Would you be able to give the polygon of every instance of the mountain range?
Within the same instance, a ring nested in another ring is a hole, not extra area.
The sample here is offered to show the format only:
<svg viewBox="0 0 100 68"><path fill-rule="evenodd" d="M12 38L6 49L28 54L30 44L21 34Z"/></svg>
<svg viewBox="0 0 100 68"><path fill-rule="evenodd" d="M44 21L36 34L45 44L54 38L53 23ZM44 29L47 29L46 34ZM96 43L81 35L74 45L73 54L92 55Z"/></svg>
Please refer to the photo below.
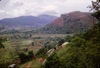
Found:
<svg viewBox="0 0 100 68"><path fill-rule="evenodd" d="M40 28L46 25L47 24L51 23L53 20L57 18L56 16L44 15L38 15L40 16L35 17L37 16L22 16L14 18L8 18L0 20L0 25L5 26L5 29L16 29L29 28Z"/></svg>
<svg viewBox="0 0 100 68"><path fill-rule="evenodd" d="M91 16L91 13L76 11L72 12L64 14L63 14L59 17L47 15L31 16L22 16L14 18L8 18L0 20L0 30L4 29L7 30L15 29L19 29L19 30L24 28L24 30L29 29L30 31L29 27L30 28L34 31L33 29L37 29L36 30L35 32L38 33L42 34L40 33L47 34L67 34L72 33L81 32L85 31L95 24L96 24L96 20L95 18Z"/></svg>

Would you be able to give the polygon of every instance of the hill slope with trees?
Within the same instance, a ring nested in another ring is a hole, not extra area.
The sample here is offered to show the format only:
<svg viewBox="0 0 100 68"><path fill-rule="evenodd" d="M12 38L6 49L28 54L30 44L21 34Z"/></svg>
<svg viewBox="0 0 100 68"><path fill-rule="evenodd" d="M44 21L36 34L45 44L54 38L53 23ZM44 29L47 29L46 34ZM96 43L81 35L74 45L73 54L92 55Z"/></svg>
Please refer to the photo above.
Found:
<svg viewBox="0 0 100 68"><path fill-rule="evenodd" d="M71 33L81 32L85 31L95 24L96 24L96 22L95 18L91 16L91 13L82 12L78 11L75 11L70 13L64 14L63 14L58 18L56 19L52 22L41 29L38 31L42 33L47 33L48 35L48 33L53 34L57 34L64 33L64 34L68 33L66 34Z"/></svg>

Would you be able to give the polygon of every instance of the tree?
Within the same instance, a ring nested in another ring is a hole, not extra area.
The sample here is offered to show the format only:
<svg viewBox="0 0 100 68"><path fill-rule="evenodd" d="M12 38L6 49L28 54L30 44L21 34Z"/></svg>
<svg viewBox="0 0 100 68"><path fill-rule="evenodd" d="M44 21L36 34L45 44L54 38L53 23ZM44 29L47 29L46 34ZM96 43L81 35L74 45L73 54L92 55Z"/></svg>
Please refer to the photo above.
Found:
<svg viewBox="0 0 100 68"><path fill-rule="evenodd" d="M23 63L27 61L28 59L27 60L28 57L29 56L24 53L19 53L19 57L21 61L21 63Z"/></svg>
<svg viewBox="0 0 100 68"><path fill-rule="evenodd" d="M0 48L4 48L4 44L3 46L2 42L0 42Z"/></svg>
<svg viewBox="0 0 100 68"><path fill-rule="evenodd" d="M76 36L70 41L72 42L71 45L76 47L80 47L85 44L85 40L84 39L77 36Z"/></svg>
<svg viewBox="0 0 100 68"><path fill-rule="evenodd" d="M44 68L60 68L60 62L59 58L56 53L55 53L51 55L47 60L45 64Z"/></svg>
<svg viewBox="0 0 100 68"><path fill-rule="evenodd" d="M4 48L4 47L3 43L2 45L3 39L0 38L0 48Z"/></svg>
<svg viewBox="0 0 100 68"><path fill-rule="evenodd" d="M70 42L72 37L73 36L68 35L65 37L65 41Z"/></svg>
<svg viewBox="0 0 100 68"><path fill-rule="evenodd" d="M94 13L92 14L95 18L96 16L96 19L100 21L100 0L95 0L97 1L92 1L92 7L90 7L92 11L93 9Z"/></svg>
<svg viewBox="0 0 100 68"><path fill-rule="evenodd" d="M28 53L29 59L33 59L34 55L33 51L29 51Z"/></svg>
<svg viewBox="0 0 100 68"><path fill-rule="evenodd" d="M6 48L8 49L2 48L0 50L0 68L7 68L10 63L12 63L13 60L17 58L18 55L17 54L14 50L10 49Z"/></svg>
<svg viewBox="0 0 100 68"><path fill-rule="evenodd" d="M58 44L58 46L60 46L64 43L64 39L59 39Z"/></svg>
<svg viewBox="0 0 100 68"><path fill-rule="evenodd" d="M32 42L32 46L34 46L34 42Z"/></svg>
<svg viewBox="0 0 100 68"><path fill-rule="evenodd" d="M36 54L37 56L42 57L46 57L46 52L47 54L48 49L43 47L44 48L39 49L39 50Z"/></svg>

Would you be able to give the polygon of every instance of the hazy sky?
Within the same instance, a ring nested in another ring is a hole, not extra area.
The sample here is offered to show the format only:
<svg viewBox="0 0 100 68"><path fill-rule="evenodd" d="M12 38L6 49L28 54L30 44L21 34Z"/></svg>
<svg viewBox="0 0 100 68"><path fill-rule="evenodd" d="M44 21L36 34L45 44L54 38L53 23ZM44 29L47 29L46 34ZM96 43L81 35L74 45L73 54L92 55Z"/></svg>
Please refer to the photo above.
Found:
<svg viewBox="0 0 100 68"><path fill-rule="evenodd" d="M0 19L11 17L16 17L21 16L25 15L23 16L31 15L35 16L43 14L55 15L58 16L62 14L67 13L74 11L76 11L89 12L89 8L86 7L89 5L91 5L91 0L1 0L0 3Z"/></svg>

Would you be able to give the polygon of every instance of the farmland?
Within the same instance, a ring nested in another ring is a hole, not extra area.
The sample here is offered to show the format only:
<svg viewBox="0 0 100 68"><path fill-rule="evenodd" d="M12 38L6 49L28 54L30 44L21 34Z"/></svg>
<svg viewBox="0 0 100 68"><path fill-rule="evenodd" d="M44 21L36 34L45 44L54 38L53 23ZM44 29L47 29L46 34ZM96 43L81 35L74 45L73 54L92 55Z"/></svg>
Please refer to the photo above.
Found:
<svg viewBox="0 0 100 68"><path fill-rule="evenodd" d="M4 35L0 35L0 37L5 38L7 37L7 41L3 44L7 47L13 47L14 48L18 47L20 49L26 48L26 47L32 50L32 49L35 50L36 50L41 47L47 42L54 43L56 41L55 37L56 38L63 38L67 35L63 34L43 34L42 35L40 34L35 35L37 34L33 35L31 36L33 37L29 37L25 38L27 36L24 34L2 34ZM34 42L34 46L32 46L32 42ZM15 36L20 36L18 38ZM54 41L54 42L53 42L53 41Z"/></svg>
<svg viewBox="0 0 100 68"><path fill-rule="evenodd" d="M48 47L48 50L55 47L55 45L57 45L59 39L62 39L60 38L64 39L64 37L68 35L64 34L31 34L31 37L29 33L29 35L22 33L16 33L14 34L6 34L0 35L1 38L6 38L6 41L4 42L3 43L6 49L10 50L14 50L12 51L19 53L17 54L23 53L27 56L29 53L29 51L32 51L35 55L41 48ZM19 64L17 65L20 67L27 67L27 66L31 61L32 65L31 67L34 67L41 66L42 63L41 62L43 58L40 57L43 56L41 57L45 56L44 57L47 55L43 55L41 54L38 58L31 60L25 61L25 63ZM20 57L16 54L17 56L15 57Z"/></svg>

